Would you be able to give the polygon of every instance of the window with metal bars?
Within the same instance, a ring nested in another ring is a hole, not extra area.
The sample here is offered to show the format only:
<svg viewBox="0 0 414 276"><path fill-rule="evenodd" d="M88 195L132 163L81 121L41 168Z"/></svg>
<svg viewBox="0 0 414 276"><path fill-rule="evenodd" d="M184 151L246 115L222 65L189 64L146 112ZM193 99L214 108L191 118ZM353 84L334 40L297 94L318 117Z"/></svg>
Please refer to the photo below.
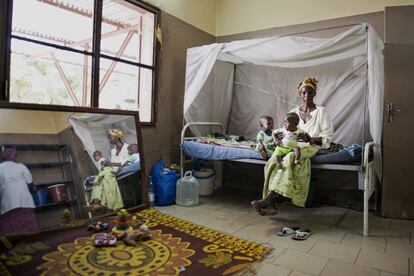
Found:
<svg viewBox="0 0 414 276"><path fill-rule="evenodd" d="M154 100L156 69L156 32L158 16L158 9L139 1L123 0L7 0L2 3L1 41L7 41L0 46L1 53L4 57L0 64L2 68L1 80L4 88L2 98L2 103L33 107L37 105L53 110L87 110L88 108L110 110L139 111L141 122L154 123Z"/></svg>

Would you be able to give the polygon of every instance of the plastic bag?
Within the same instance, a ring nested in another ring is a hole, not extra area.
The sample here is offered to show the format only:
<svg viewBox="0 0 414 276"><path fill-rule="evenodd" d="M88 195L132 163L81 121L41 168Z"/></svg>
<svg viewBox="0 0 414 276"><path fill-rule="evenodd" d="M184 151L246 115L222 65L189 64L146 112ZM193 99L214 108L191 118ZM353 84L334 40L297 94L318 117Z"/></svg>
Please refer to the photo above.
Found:
<svg viewBox="0 0 414 276"><path fill-rule="evenodd" d="M175 204L176 194L176 183L180 176L180 175L177 171L166 168L166 165L164 161L160 159L153 166L150 173L153 183L154 192L155 196L155 205L160 206Z"/></svg>

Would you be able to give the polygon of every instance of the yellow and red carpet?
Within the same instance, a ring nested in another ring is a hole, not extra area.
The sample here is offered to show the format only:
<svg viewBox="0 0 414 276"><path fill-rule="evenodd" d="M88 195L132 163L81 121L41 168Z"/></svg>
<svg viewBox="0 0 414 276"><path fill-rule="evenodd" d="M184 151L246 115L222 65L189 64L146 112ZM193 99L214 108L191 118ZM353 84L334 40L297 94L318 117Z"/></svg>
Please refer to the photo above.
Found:
<svg viewBox="0 0 414 276"><path fill-rule="evenodd" d="M165 275L230 275L239 274L248 271L268 253L269 249L262 245L248 241L217 231L165 214L153 209L147 209L136 214L137 218L143 221L150 228L152 236L150 240L139 242L134 246L128 246L121 241L112 247L95 247L92 243L94 235L87 231L86 227L66 229L61 231L48 232L22 236L2 238L0 254L0 275Z"/></svg>

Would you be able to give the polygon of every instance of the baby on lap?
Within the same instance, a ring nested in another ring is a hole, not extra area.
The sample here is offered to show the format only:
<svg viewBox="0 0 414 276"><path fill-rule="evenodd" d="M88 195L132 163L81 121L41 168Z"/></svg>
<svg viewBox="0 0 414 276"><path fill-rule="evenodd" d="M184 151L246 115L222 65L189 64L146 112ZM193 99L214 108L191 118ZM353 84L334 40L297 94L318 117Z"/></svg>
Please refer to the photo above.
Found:
<svg viewBox="0 0 414 276"><path fill-rule="evenodd" d="M300 119L297 113L292 112L287 114L284 118L284 122L283 127L275 130L273 130L273 138L276 144L275 152L276 156L276 165L278 169L282 169L282 158L290 152L294 151L295 157L293 164L295 165L300 163L301 151L298 145L298 141L300 136L304 135L311 139L308 133L298 127L299 121Z"/></svg>

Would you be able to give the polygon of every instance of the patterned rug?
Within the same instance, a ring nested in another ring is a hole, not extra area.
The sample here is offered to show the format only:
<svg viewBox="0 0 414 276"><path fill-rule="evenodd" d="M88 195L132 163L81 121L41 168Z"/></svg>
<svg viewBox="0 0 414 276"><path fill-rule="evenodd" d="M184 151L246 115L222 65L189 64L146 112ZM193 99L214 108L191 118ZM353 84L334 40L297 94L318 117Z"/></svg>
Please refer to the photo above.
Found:
<svg viewBox="0 0 414 276"><path fill-rule="evenodd" d="M142 220L150 228L152 236L150 240L139 242L134 246L128 246L122 241L117 241L116 246L110 247L95 247L92 243L95 235L87 231L85 227L68 229L52 232L29 235L17 237L1 238L0 261L0 275L146 275L231 275L247 273L269 252L268 248L262 245L248 241L183 220L160 212L154 209L147 209L136 214L138 219Z"/></svg>

